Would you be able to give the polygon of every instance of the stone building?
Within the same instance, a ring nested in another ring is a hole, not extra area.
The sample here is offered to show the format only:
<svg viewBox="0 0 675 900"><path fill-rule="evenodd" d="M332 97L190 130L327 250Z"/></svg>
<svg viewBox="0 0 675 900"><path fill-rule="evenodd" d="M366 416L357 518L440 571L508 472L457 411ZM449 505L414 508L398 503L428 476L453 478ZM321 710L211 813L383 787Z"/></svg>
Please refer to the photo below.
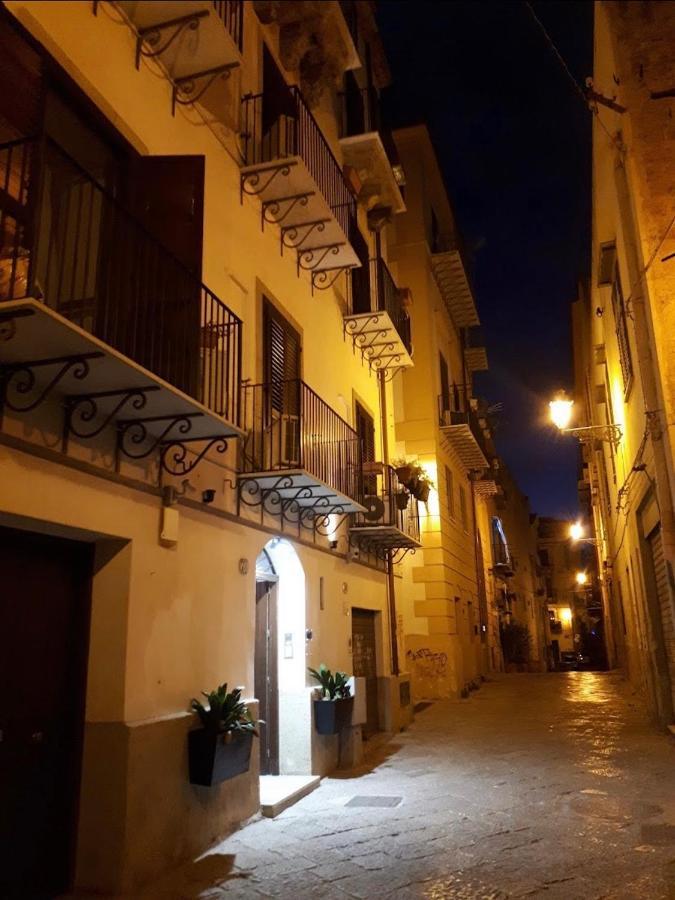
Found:
<svg viewBox="0 0 675 900"><path fill-rule="evenodd" d="M574 306L576 421L584 450L583 491L591 494L593 527L610 663L623 668L657 720L665 726L672 724L675 683L675 617L673 613L673 562L675 557L673 454L675 419L675 270L675 243L673 181L675 170L675 7L669 3L632 3L598 2L595 6L594 67L589 96L593 114L593 189L592 266L589 291L582 290Z"/></svg>
<svg viewBox="0 0 675 900"><path fill-rule="evenodd" d="M347 750L357 759L363 734L402 728L411 718L410 688L397 657L395 573L401 553L419 546L418 506L392 471L395 382L411 364L415 315L389 248L394 218L403 211L403 170L378 120L378 93L389 77L369 3L41 2L10 0L0 10L0 115L0 384L0 548L3 588L3 747L13 789L3 801L2 847L12 856L1 877L50 894L68 888L130 892L160 871L200 852L260 807L259 773L324 775L338 764L339 738L316 733L307 667L324 664L356 676L356 701ZM214 788L189 784L187 734L196 725L189 699L224 682L241 686L252 711L266 721L246 772Z"/></svg>

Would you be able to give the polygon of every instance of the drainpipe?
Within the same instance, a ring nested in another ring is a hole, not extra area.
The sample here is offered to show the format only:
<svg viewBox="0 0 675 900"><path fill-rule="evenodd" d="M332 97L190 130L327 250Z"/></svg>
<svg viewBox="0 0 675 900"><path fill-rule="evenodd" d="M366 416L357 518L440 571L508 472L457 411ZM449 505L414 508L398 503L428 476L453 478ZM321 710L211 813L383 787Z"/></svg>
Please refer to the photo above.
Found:
<svg viewBox="0 0 675 900"><path fill-rule="evenodd" d="M395 594L395 581L392 562L392 554L390 550L387 561L387 592L390 628L391 658L392 675L398 676L400 671L399 666L397 635L397 624ZM382 454L384 462L388 465L389 457L389 452L387 426L387 411L386 384L383 373L379 373L380 410L381 414Z"/></svg>
<svg viewBox="0 0 675 900"><path fill-rule="evenodd" d="M643 396L654 466L654 488L660 516L664 550L668 570L672 572L673 548L675 544L675 524L668 457L666 452L667 430L663 426L660 416L665 407L660 400L656 369L657 365L652 348L647 309L647 285L638 242L625 160L622 156L615 167L615 180L631 277L631 281L639 274L632 292L632 315ZM647 612L656 649L656 671L657 701L661 718L665 725L673 720L672 688L667 667L667 655L660 616L647 588ZM673 601L672 592L668 584L672 611Z"/></svg>

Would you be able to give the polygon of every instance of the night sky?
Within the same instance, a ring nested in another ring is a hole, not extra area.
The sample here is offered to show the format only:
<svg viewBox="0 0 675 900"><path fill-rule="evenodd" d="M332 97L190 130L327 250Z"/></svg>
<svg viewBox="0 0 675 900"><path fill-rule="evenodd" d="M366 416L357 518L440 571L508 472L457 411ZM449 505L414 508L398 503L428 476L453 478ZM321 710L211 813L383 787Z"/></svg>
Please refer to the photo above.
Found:
<svg viewBox="0 0 675 900"><path fill-rule="evenodd" d="M427 121L457 218L471 257L470 267L486 341L490 371L476 377L476 392L494 404L503 403L496 434L498 449L538 514L568 517L576 514L577 442L557 434L546 422L547 402L557 389L573 387L570 306L575 296L578 277L589 272L591 115L571 84L524 3L386 1L378 3L378 20L394 82L385 97L385 115L392 126ZM592 2L546 2L532 6L578 81L582 86L592 70Z"/></svg>

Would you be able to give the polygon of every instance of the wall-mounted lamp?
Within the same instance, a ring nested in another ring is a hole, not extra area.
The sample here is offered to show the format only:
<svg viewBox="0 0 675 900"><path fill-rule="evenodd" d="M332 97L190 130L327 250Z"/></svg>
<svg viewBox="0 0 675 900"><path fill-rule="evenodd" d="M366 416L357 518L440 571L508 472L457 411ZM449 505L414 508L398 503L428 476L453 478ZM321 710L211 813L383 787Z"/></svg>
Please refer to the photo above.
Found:
<svg viewBox="0 0 675 900"><path fill-rule="evenodd" d="M569 424L572 419L574 401L566 397L564 391L549 403L550 416L553 423L562 433L574 435L582 444L599 440L616 444L622 439L622 432L619 426L612 423L607 425L576 427L570 429Z"/></svg>

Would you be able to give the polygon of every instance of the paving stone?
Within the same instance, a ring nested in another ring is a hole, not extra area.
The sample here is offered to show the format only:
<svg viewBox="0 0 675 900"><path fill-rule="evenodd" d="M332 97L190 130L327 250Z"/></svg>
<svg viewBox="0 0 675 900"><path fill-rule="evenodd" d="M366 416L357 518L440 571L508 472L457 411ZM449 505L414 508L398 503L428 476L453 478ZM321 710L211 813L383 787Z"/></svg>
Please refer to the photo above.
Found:
<svg viewBox="0 0 675 900"><path fill-rule="evenodd" d="M213 849L213 855L171 874L138 897L168 900L271 897L294 900L366 900L382 897L404 900L500 900L535 897L545 900L663 900L675 898L675 746L646 721L640 702L626 694L624 682L614 673L537 674L497 677L464 702L437 701L419 715L410 730L376 752L374 768L324 779L316 791L274 820L257 819ZM400 805L388 808L344 806L354 796L402 797Z"/></svg>

